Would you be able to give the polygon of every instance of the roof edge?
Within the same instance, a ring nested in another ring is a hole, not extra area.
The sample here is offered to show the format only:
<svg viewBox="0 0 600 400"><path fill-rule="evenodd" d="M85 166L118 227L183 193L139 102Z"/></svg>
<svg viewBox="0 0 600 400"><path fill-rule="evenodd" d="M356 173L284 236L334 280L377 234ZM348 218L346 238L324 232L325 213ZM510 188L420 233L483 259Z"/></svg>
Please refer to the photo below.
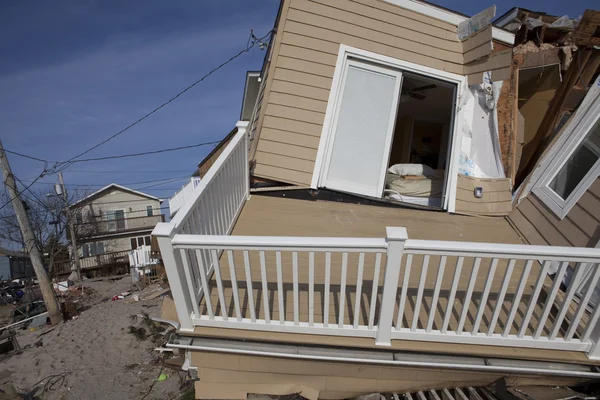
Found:
<svg viewBox="0 0 600 400"><path fill-rule="evenodd" d="M115 183L112 183L100 189L70 205L69 208L89 200L101 193L111 188L115 188L132 193L158 201L161 203L165 200L154 196L120 185Z"/></svg>

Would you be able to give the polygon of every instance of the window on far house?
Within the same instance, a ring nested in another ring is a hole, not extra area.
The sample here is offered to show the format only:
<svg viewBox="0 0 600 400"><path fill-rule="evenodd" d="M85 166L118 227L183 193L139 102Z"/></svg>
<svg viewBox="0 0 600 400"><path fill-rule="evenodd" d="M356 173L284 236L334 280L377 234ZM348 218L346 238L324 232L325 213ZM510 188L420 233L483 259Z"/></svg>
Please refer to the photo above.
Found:
<svg viewBox="0 0 600 400"><path fill-rule="evenodd" d="M146 207L147 215L148 216L153 216L153 206L150 205Z"/></svg>
<svg viewBox="0 0 600 400"><path fill-rule="evenodd" d="M104 244L103 242L95 242L91 243L85 243L82 247L82 257L90 257L98 255L103 254L105 253Z"/></svg>
<svg viewBox="0 0 600 400"><path fill-rule="evenodd" d="M76 220L76 224L82 224L83 222L83 217L81 212L79 210L76 214L75 218Z"/></svg>
<svg viewBox="0 0 600 400"><path fill-rule="evenodd" d="M144 236L133 238L130 239L131 249L134 250L141 246L145 245L150 246L151 244L151 236L147 235L149 236Z"/></svg>

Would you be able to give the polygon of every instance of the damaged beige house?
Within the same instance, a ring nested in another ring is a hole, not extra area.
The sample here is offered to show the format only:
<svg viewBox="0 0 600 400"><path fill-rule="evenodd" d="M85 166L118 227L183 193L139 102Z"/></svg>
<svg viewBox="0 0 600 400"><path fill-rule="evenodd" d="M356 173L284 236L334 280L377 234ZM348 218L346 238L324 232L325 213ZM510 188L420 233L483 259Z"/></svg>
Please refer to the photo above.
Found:
<svg viewBox="0 0 600 400"><path fill-rule="evenodd" d="M196 398L246 398L248 393L283 394L299 393L306 398L346 398L373 392L412 392L448 388L446 398L462 398L460 387L483 387L502 379L507 386L575 384L598 378L600 327L598 302L600 218L598 129L597 12L587 12L577 26L560 27L561 41L554 41L553 20L521 10L503 17L507 29L490 24L493 9L470 18L429 3L411 0L283 0L261 72L248 75L240 123L199 165L197 179L171 199L173 219L154 228L170 283L180 326L169 346L185 350L189 366L197 373ZM547 103L535 112L531 99ZM570 239L557 242L552 235Z"/></svg>

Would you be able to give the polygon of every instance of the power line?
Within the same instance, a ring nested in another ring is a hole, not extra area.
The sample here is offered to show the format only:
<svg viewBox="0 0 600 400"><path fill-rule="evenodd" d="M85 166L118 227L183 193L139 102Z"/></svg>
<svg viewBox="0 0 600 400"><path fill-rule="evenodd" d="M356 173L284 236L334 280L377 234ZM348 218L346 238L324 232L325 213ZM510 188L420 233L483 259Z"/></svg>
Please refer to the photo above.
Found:
<svg viewBox="0 0 600 400"><path fill-rule="evenodd" d="M191 177L188 175L183 175L185 176L170 177L152 180L136 182L118 183L118 184L123 186L128 185L134 185L152 183L166 181L173 181L187 179ZM105 184L84 184L80 183L66 184L66 186L77 187L104 187L109 185L113 182ZM55 183L48 182L40 182L40 184L53 185ZM169 182L164 182L167 183Z"/></svg>
<svg viewBox="0 0 600 400"><path fill-rule="evenodd" d="M0 205L0 210L4 209L4 208L25 191L30 189L36 182L44 176L44 175L45 170L42 174L33 181L26 187L22 190L17 192L16 195L1 206Z"/></svg>
<svg viewBox="0 0 600 400"><path fill-rule="evenodd" d="M43 159L38 158L33 156L31 156L14 151L8 150L9 149L4 149L5 152L33 160L42 162L46 163L50 163L55 162L57 161L51 161Z"/></svg>
<svg viewBox="0 0 600 400"><path fill-rule="evenodd" d="M179 92L168 100L152 110L134 122L130 124L123 129L104 140L81 153L73 157L60 165L62 165L59 170L62 171L67 168L80 157L99 147L125 132L146 119L150 116L174 101L188 91L195 87L199 83L203 81L211 75L243 54L248 52L258 43L264 44L263 40L267 38L271 33L273 31L269 31L266 35L261 38L256 38L252 32L245 49L243 49L226 61L221 64L187 87ZM252 41L250 45L250 40Z"/></svg>
<svg viewBox="0 0 600 400"><path fill-rule="evenodd" d="M169 170L151 171L143 170L145 171L137 170L119 171L97 170L75 170L71 169L68 173L111 173L120 174L118 173L127 174L147 173L151 174L170 173L185 173L191 170Z"/></svg>

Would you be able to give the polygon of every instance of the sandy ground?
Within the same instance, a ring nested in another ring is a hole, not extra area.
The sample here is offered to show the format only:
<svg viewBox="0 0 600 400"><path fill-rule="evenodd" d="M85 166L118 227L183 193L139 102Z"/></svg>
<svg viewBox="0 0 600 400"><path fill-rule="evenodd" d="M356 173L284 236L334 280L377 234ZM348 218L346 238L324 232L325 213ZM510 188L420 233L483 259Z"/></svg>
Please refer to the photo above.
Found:
<svg viewBox="0 0 600 400"><path fill-rule="evenodd" d="M28 392L43 378L64 373L64 381L58 377L49 379L59 379L52 389L37 395L42 399L176 399L180 397L180 380L186 373L162 366L160 353L153 350L156 346L150 339L140 341L127 331L130 325L142 326L137 320L132 320L131 316L144 312L152 316L159 316L163 298L127 303L123 300L111 301L111 297L130 288L131 278L124 278L118 281L89 282L84 284L93 288L96 292L82 301L88 307L76 319L65 322L42 336L43 329L34 331L20 331L19 342L24 349L22 353L0 363L0 371L8 369L11 373L11 381L19 393ZM171 376L166 381L154 382L163 371ZM43 387L48 379L37 386Z"/></svg>

